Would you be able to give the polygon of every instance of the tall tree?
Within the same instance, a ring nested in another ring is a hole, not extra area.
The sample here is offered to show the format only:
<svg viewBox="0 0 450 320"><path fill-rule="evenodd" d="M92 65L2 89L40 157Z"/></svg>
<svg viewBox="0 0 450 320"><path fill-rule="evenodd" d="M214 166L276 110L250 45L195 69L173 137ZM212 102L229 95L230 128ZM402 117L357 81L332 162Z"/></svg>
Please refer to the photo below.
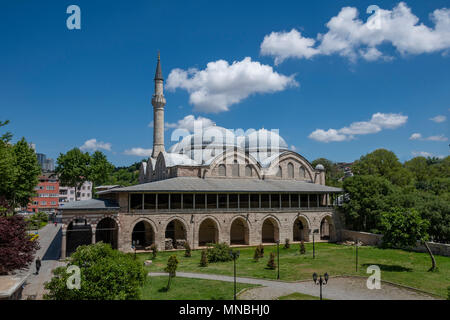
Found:
<svg viewBox="0 0 450 320"><path fill-rule="evenodd" d="M396 185L403 186L407 185L411 182L412 174L402 166L394 152L383 149L378 149L361 157L360 160L356 161L352 167L354 173L358 175L371 175L384 177L392 183Z"/></svg>
<svg viewBox="0 0 450 320"><path fill-rule="evenodd" d="M387 247L415 247L419 241L425 246L430 257L432 265L429 271L434 271L437 269L435 259L427 243L429 237L427 231L429 224L429 222L421 218L420 214L414 209L406 210L402 208L394 207L387 212L383 212L382 216L383 236L383 245Z"/></svg>
<svg viewBox="0 0 450 320"><path fill-rule="evenodd" d="M108 161L106 157L103 153L99 151L95 151L91 156L90 167L90 178L94 185L98 186L105 183L108 180L114 169L114 166Z"/></svg>
<svg viewBox="0 0 450 320"><path fill-rule="evenodd" d="M57 160L56 174L59 176L60 183L63 185L73 187L76 189L75 194L75 200L77 200L77 190L80 190L82 185L87 181L89 181L90 175L90 166L91 158L88 152L84 153L77 148L75 148L64 154L60 153L60 154Z"/></svg>

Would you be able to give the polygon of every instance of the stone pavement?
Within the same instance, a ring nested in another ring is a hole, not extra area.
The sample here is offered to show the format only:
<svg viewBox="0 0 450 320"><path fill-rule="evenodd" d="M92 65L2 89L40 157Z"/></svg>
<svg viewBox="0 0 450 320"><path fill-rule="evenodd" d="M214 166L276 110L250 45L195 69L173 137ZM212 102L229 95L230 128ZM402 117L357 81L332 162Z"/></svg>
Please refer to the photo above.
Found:
<svg viewBox="0 0 450 320"><path fill-rule="evenodd" d="M326 286L323 286L323 298L334 300L432 300L438 298L403 287L397 286L382 282L381 289L377 289L369 290L366 286L367 278L351 277L332 277ZM245 292L241 298L266 299L274 299L274 293L278 292L282 295L286 295L294 292L298 292L319 297L319 286L314 284L312 280L299 282L287 282L261 279L251 278L237 277L236 281L240 283L253 284L259 285L269 288L266 290L257 289L254 293L261 291L261 295L252 294L252 289ZM201 279L216 280L229 282L233 282L234 278L231 276L209 274L193 273L177 272L175 276ZM167 275L166 273L149 273L149 276L162 276Z"/></svg>
<svg viewBox="0 0 450 320"><path fill-rule="evenodd" d="M39 237L40 249L36 252L35 257L40 257L42 263L40 271L38 275L35 274L36 270L35 266L35 262L32 263L28 271L29 274L24 287L22 295L22 299L42 299L44 291L44 283L52 278L52 270L57 267L66 264L59 261L61 245L61 239L62 233L60 223L56 227L51 223L50 223L38 231Z"/></svg>

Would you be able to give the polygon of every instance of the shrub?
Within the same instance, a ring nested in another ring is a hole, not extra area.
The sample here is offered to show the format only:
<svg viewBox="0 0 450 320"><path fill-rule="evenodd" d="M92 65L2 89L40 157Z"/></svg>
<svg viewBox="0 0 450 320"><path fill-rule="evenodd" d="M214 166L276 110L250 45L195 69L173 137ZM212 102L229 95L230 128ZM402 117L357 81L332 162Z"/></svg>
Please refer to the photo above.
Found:
<svg viewBox="0 0 450 320"><path fill-rule="evenodd" d="M146 273L144 267L138 260L134 260L132 254L128 254L112 249L110 245L100 242L95 244L79 246L69 259L68 265L56 268L53 272L54 275L50 282L44 284L49 293L44 295L44 299L53 300L125 300L140 299L142 287L146 278ZM67 285L67 280L75 273L66 271L69 266L78 266L80 269L80 289L69 289Z"/></svg>
<svg viewBox="0 0 450 320"><path fill-rule="evenodd" d="M259 248L260 256L258 257L263 258L264 256L264 247L261 243L258 247Z"/></svg>
<svg viewBox="0 0 450 320"><path fill-rule="evenodd" d="M207 252L204 248L201 253L201 257L200 264L201 267L206 267L208 265L208 261Z"/></svg>
<svg viewBox="0 0 450 320"><path fill-rule="evenodd" d="M168 283L166 289L168 290L170 289L171 279L171 278L176 276L176 272L177 266L179 262L176 256L177 255L171 255L168 260L168 262L166 268L164 269L169 275Z"/></svg>
<svg viewBox="0 0 450 320"><path fill-rule="evenodd" d="M158 250L157 243L156 245L155 243L151 245L150 248L152 251L152 259L155 259L157 255Z"/></svg>
<svg viewBox="0 0 450 320"><path fill-rule="evenodd" d="M300 254L304 254L306 253L305 244L304 246L304 241L302 240L300 244Z"/></svg>
<svg viewBox="0 0 450 320"><path fill-rule="evenodd" d="M284 247L285 249L289 249L290 247L290 241L287 237L285 240L285 244Z"/></svg>
<svg viewBox="0 0 450 320"><path fill-rule="evenodd" d="M224 243L219 243L221 244L213 244L213 246L207 250L207 254L208 262L212 263L217 262L225 262L233 260L230 254L230 248L228 244Z"/></svg>
<svg viewBox="0 0 450 320"><path fill-rule="evenodd" d="M191 249L189 244L190 243L186 241L184 245L185 251L185 255L183 256L187 257L191 257Z"/></svg>
<svg viewBox="0 0 450 320"><path fill-rule="evenodd" d="M258 262L261 253L260 252L259 247L258 245L255 249L253 258L255 262Z"/></svg>
<svg viewBox="0 0 450 320"><path fill-rule="evenodd" d="M270 254L269 262L268 260L267 267L272 270L276 268L275 257L275 255L272 251Z"/></svg>

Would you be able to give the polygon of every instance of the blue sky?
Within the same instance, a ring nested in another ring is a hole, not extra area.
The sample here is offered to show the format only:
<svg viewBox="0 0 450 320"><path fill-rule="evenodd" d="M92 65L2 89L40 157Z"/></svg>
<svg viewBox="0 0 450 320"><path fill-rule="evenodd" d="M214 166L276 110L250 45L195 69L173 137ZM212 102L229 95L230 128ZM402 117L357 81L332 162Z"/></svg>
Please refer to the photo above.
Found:
<svg viewBox="0 0 450 320"><path fill-rule="evenodd" d="M15 141L23 136L36 145L36 150L54 158L74 147L85 146L89 152L98 147L115 165L128 165L145 157L129 154L133 148L152 149L152 112L151 99L157 51L160 50L164 79L172 78L164 91L167 102L165 116L172 129L166 130L166 147L170 147L170 132L185 116L204 117L226 128L278 129L288 144L310 161L323 156L335 161L352 161L378 148L391 149L403 162L419 154L447 157L449 151L450 83L450 15L448 1L408 1L402 5L394 1L292 1L232 1L21 1L5 0L0 3L0 36L2 40L0 55L0 120L11 120L8 130L13 132ZM77 4L81 10L81 31L66 28L67 6ZM363 28L371 14L366 13L367 7L374 4L380 8L381 28ZM353 11L345 6L358 9L357 17L347 18ZM204 92L208 95L199 100L197 95ZM334 25L326 25L334 17Z"/></svg>

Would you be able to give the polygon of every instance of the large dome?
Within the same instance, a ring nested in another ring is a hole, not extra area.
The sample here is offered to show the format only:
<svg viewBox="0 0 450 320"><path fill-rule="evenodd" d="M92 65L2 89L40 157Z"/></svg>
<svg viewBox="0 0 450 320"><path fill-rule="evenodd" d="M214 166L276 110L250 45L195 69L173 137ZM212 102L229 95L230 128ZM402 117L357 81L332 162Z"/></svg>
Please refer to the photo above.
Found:
<svg viewBox="0 0 450 320"><path fill-rule="evenodd" d="M275 152L284 151L288 149L287 143L285 141L276 131L269 131L265 129L261 129L248 134L241 142L241 148L242 148L249 152Z"/></svg>

